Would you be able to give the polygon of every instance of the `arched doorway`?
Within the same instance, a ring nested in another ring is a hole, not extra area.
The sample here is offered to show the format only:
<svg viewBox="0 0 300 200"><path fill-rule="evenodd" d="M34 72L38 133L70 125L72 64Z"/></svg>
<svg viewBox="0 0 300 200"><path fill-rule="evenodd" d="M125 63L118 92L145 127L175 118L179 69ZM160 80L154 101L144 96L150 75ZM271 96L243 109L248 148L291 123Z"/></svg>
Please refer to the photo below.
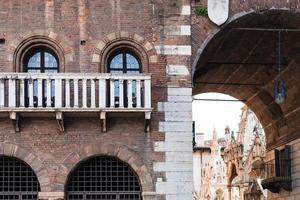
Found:
<svg viewBox="0 0 300 200"><path fill-rule="evenodd" d="M141 200L141 192L142 190L137 176L134 172L129 165L113 157L103 156L95 156L83 161L70 173L66 187L67 200L136 200Z"/></svg>
<svg viewBox="0 0 300 200"><path fill-rule="evenodd" d="M299 64L300 62L300 56L299 52L300 44L297 39L300 35L300 22L299 24L300 15L291 11L275 9L261 12L254 12L243 16L221 27L219 31L206 43L198 49L199 59L194 62L193 71L193 80L194 84L193 93L195 95L210 92L216 92L230 95L244 102L255 114L261 123L266 135L266 148L268 153L273 154L272 150L299 138L299 125L295 122L299 120L299 109L300 101L297 97L300 86L299 82L300 72ZM286 91L287 97L284 102L275 101L276 89L276 83L279 78L284 80L286 84ZM254 156L256 151L253 148Z"/></svg>
<svg viewBox="0 0 300 200"><path fill-rule="evenodd" d="M27 163L16 158L7 156L0 156L0 199L7 200L38 200L38 193L40 190L40 185L38 181L37 177L35 173Z"/></svg>

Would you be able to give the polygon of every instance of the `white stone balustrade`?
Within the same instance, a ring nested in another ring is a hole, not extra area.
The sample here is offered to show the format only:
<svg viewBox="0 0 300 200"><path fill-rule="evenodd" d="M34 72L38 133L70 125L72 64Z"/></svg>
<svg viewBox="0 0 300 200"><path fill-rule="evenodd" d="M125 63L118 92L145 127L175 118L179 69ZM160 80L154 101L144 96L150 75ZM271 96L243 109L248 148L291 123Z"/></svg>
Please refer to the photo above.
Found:
<svg viewBox="0 0 300 200"><path fill-rule="evenodd" d="M151 110L151 75L147 74L119 74L97 73L59 73L55 74L37 73L0 73L0 111L11 110L43 110L51 109L60 110L100 110L130 111L141 110Z"/></svg>

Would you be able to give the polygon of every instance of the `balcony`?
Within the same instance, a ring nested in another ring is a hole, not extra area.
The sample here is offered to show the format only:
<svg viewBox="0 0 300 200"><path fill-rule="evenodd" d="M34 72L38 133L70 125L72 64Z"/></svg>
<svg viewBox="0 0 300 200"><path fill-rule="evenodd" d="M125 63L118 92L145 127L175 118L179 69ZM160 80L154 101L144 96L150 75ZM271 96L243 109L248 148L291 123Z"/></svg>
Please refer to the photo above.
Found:
<svg viewBox="0 0 300 200"><path fill-rule="evenodd" d="M151 103L151 75L147 74L120 74L94 73L90 74L86 73L58 73L54 74L38 73L0 73L0 117L9 117L14 123L16 132L20 131L19 126L19 116L24 117L37 115L40 116L55 116L61 131L64 131L64 115L96 114L100 117L102 127L102 131L106 132L106 113L111 112L127 113L130 112L144 112L146 121L145 130L149 132L149 122L152 110Z"/></svg>
<svg viewBox="0 0 300 200"><path fill-rule="evenodd" d="M291 146L287 145L282 149L280 150L274 149L275 155L274 154L275 159L269 161L264 164L265 168L264 170L265 172L264 176L261 183L262 183L262 187L269 190L274 193L279 193L281 189L283 189L287 191L292 191L292 185L291 164Z"/></svg>

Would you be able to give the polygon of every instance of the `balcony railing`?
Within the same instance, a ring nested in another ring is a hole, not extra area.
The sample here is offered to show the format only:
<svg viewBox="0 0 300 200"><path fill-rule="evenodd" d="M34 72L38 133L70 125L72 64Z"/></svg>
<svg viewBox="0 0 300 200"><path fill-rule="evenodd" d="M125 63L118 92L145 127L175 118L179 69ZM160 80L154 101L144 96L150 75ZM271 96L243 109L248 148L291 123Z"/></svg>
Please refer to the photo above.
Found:
<svg viewBox="0 0 300 200"><path fill-rule="evenodd" d="M59 73L55 74L37 73L0 73L0 112L46 112L50 111L75 112L88 112L92 111L111 112L147 112L151 112L151 76L148 74L117 74L97 73L93 74L83 73Z"/></svg>

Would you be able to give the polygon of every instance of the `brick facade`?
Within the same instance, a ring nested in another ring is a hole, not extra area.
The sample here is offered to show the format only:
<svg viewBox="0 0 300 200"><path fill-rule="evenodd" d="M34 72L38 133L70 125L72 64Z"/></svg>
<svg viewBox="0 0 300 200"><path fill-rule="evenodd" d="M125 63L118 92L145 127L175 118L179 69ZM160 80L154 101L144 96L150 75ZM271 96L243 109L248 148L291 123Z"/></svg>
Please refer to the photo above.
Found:
<svg viewBox="0 0 300 200"><path fill-rule="evenodd" d="M169 126L165 121L164 110L158 110L157 106L158 102L170 102L175 106L180 94L171 95L168 100L168 92L180 87L191 88L190 63L190 8L189 1L184 0L172 1L143 1L138 3L134 0L111 0L107 1L85 0L77 0L58 1L54 0L38 1L2 0L0 4L0 38L5 39L5 43L0 45L0 72L23 72L23 66L22 61L24 52L36 44L42 44L50 47L58 56L60 64L60 73L106 73L107 58L113 50L122 46L129 48L135 52L141 60L143 73L152 73L152 107L151 132L144 133L144 116L138 113L134 114L108 114L107 127L107 132L102 134L99 117L65 117L65 132L60 132L55 119L36 114L31 117L24 117L20 119L20 133L15 133L13 124L9 118L1 118L0 122L1 154L16 157L28 163L36 173L41 186L40 199L60 199L64 198L65 187L69 173L76 167L79 162L95 155L105 155L115 157L129 164L138 177L141 184L143 199L176 199L178 194L184 199L190 199L193 192L176 189L178 181L167 181L168 174L165 169L158 169L156 165L163 164L174 157L166 155L165 150L156 150L156 143L163 143L173 131L165 135L165 128L160 128L162 123ZM191 94L191 89L188 89L187 96L183 96L181 101L189 107L187 111L183 112L183 117L187 118L184 123L187 128L185 149L191 152L191 116L190 112ZM184 48L168 52L168 47L177 49L177 45ZM180 133L175 132L179 139L174 144L181 142ZM171 67L174 72L166 73ZM177 113L170 113L171 118ZM187 173L191 173L191 168L188 168ZM181 164L180 159L174 163ZM186 185L191 185L189 180ZM183 196L188 193L188 197Z"/></svg>
<svg viewBox="0 0 300 200"><path fill-rule="evenodd" d="M113 50L119 47L127 47L136 53L141 60L143 73L151 73L152 89L152 105L153 109L150 128L150 132L144 133L144 120L142 114L108 114L107 127L107 133L102 133L98 117L65 117L65 132L61 133L54 118L45 117L41 114L20 119L20 133L16 134L9 118L0 118L0 128L1 154L17 157L27 162L36 173L41 185L40 199L62 199L68 174L79 162L93 155L107 155L115 157L129 164L138 176L141 183L144 199L173 200L192 200L192 119L191 115L192 89L192 74L203 49L206 45L221 28L214 26L207 18L195 17L191 8L195 4L189 0L169 0L165 1L155 0L146 0L137 2L136 0L109 0L105 1L93 0L49 0L45 1L33 0L0 0L0 38L5 39L5 43L0 45L0 72L23 72L22 57L25 51L37 44L48 46L57 54L60 62L60 72L85 73L106 73L106 64L108 57ZM293 11L297 10L298 4L288 1L249 1L243 2L235 0L231 2L230 18L229 22L253 10L257 10L273 8L289 8ZM192 92L197 93L197 88Z"/></svg>

